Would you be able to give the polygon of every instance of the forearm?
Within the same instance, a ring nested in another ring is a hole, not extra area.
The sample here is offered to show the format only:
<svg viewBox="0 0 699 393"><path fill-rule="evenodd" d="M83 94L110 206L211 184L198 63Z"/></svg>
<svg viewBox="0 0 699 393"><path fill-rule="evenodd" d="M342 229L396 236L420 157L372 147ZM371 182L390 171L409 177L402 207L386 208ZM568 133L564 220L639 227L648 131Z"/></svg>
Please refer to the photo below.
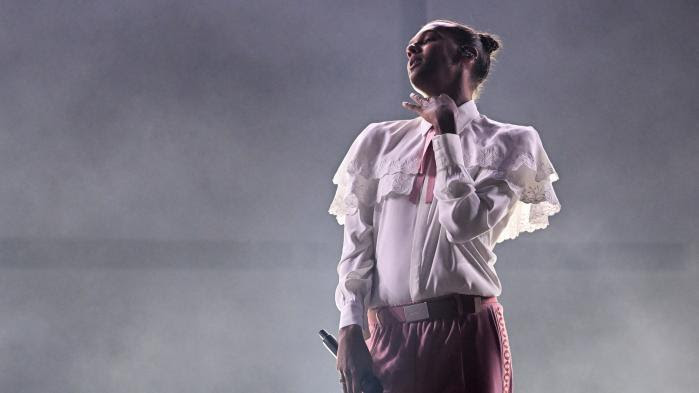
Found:
<svg viewBox="0 0 699 393"><path fill-rule="evenodd" d="M358 211L345 217L344 234L342 253L337 269L339 281L335 293L335 301L340 313L339 328L354 324L364 327L365 301L372 288L373 282L373 272L375 264L373 236L373 212L371 208L361 205Z"/></svg>

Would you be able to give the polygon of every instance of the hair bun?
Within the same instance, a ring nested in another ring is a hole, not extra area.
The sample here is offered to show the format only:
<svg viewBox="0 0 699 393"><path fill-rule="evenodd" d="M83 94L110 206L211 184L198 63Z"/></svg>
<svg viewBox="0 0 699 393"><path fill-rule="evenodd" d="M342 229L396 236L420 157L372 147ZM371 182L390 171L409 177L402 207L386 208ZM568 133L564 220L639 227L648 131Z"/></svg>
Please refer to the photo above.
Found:
<svg viewBox="0 0 699 393"><path fill-rule="evenodd" d="M484 50L489 54L490 54L495 51L500 47L500 45L498 41L488 34L479 33L479 36Z"/></svg>

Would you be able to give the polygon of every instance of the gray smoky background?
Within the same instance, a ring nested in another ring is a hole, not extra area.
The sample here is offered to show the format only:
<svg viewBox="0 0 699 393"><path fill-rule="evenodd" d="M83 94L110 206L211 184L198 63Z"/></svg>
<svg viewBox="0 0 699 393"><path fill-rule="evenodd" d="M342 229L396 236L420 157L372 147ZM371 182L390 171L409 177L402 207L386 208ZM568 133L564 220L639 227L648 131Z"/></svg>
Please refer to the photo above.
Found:
<svg viewBox="0 0 699 393"><path fill-rule="evenodd" d="M120 392L340 392L335 360L318 339L320 328L337 335L339 312L333 304L343 229L327 211L335 189L330 179L354 137L370 122L415 117L400 106L410 91L403 48L424 22L439 18L453 19L499 36L504 44L478 102L480 111L498 121L535 126L561 179L554 184L563 210L551 218L549 227L500 244L495 249L513 358L514 386L517 392L689 392L699 384L699 285L698 252L699 138L697 134L697 1L379 1L52 1L2 0L0 4L0 392Z"/></svg>

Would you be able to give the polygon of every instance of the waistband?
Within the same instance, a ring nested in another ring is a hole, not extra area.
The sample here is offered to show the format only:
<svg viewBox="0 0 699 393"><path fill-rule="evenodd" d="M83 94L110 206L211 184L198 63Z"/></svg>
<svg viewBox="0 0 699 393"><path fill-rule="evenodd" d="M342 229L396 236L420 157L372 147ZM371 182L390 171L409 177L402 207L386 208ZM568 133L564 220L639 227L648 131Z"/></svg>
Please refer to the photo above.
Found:
<svg viewBox="0 0 699 393"><path fill-rule="evenodd" d="M375 307L368 309L367 316L369 324L377 324L382 325L396 323L403 323L424 320L446 319L453 318L480 311L483 304L498 303L497 296L485 297L477 295L455 294L449 294L441 296L425 299L419 302L397 305Z"/></svg>

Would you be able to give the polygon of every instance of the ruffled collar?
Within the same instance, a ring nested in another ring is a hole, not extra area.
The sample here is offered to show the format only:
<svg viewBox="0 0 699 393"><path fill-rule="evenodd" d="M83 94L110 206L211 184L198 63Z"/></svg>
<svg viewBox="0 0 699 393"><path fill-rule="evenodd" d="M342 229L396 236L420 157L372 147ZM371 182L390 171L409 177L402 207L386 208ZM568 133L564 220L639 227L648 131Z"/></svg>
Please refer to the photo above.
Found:
<svg viewBox="0 0 699 393"><path fill-rule="evenodd" d="M456 129L457 133L463 132L468 124L473 120L478 118L480 115L474 100L472 99L457 107L457 112L455 113ZM420 123L418 127L421 134L424 136L432 125L428 121L421 117L419 117Z"/></svg>

